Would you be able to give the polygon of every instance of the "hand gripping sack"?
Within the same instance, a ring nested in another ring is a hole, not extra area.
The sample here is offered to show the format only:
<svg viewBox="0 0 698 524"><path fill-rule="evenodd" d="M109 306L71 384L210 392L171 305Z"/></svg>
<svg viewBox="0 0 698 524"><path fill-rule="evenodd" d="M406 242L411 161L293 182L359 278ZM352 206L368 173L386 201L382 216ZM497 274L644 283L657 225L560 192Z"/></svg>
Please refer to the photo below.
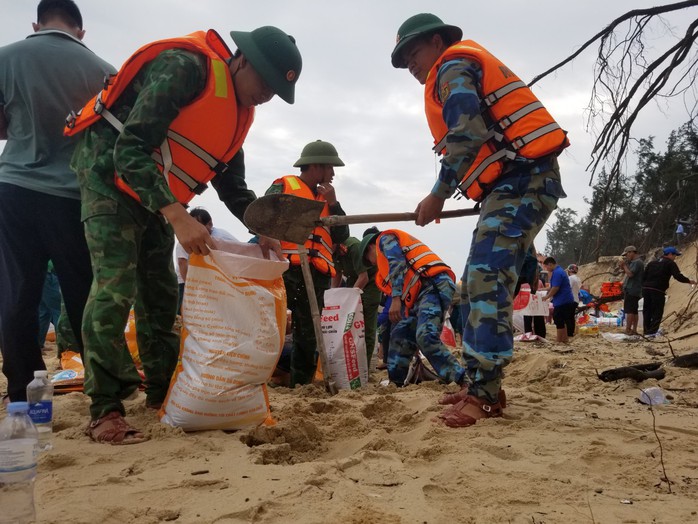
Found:
<svg viewBox="0 0 698 524"><path fill-rule="evenodd" d="M368 366L365 341L365 333L361 290L354 288L334 288L324 292L324 306L321 316L321 324L330 373L339 389L356 389L368 383Z"/></svg>
<svg viewBox="0 0 698 524"><path fill-rule="evenodd" d="M188 430L221 429L238 429L263 423L274 424L270 414L266 385L274 370L283 346L286 321L286 297L282 274L288 268L288 261L263 259L258 245L219 241L208 257L194 255L190 257L182 309L183 322L179 361L160 415L162 422Z"/></svg>

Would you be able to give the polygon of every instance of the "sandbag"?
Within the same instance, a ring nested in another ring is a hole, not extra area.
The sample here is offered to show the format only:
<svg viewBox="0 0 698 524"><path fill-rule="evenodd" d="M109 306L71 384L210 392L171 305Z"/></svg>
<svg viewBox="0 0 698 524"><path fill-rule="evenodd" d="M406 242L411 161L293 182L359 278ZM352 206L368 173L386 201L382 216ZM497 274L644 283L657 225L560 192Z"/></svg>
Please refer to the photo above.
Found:
<svg viewBox="0 0 698 524"><path fill-rule="evenodd" d="M222 429L239 429L264 423L274 424L270 414L266 385L274 370L283 346L286 322L286 297L282 274L288 267L288 261L264 259L258 245L217 241L217 249L206 256L191 255L182 307L182 328L179 361L160 415L161 422L187 430Z"/></svg>
<svg viewBox="0 0 698 524"><path fill-rule="evenodd" d="M366 350L363 310L361 299L361 291L357 288L333 288L324 292L324 306L321 316L321 325L325 347L327 354L329 371L338 389L356 389L368 383L368 366Z"/></svg>

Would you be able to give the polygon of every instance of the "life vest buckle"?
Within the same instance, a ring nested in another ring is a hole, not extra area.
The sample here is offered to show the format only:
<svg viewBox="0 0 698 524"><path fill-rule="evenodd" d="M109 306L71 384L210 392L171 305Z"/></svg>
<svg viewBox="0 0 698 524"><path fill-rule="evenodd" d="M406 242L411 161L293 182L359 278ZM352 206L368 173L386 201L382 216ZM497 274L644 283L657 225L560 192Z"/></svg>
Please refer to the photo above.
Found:
<svg viewBox="0 0 698 524"><path fill-rule="evenodd" d="M105 107L104 103L102 101L101 97L101 93L95 98L94 111L95 113L101 115L101 114Z"/></svg>
<svg viewBox="0 0 698 524"><path fill-rule="evenodd" d="M112 79L117 75L112 74L108 74L104 76L103 81L103 89L106 91L112 83Z"/></svg>
<svg viewBox="0 0 698 524"><path fill-rule="evenodd" d="M219 162L213 169L217 176L218 175L225 173L229 169L229 165L227 163L223 162Z"/></svg>
<svg viewBox="0 0 698 524"><path fill-rule="evenodd" d="M69 129L73 129L75 125L77 118L78 114L74 111L71 111L67 116L65 120L65 126Z"/></svg>
<svg viewBox="0 0 698 524"><path fill-rule="evenodd" d="M200 195L208 188L207 184L203 183L196 184L198 185L191 190L195 193L195 194Z"/></svg>

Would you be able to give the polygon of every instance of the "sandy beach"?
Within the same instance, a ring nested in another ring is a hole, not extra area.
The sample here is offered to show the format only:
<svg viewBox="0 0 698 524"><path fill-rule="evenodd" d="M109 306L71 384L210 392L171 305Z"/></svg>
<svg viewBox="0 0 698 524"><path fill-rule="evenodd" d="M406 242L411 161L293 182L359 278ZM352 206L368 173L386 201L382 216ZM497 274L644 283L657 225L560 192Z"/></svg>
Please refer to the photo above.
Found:
<svg viewBox="0 0 698 524"><path fill-rule="evenodd" d="M53 450L41 455L36 489L38 522L61 523L311 523L393 524L402 523L698 523L698 370L672 366L672 351L678 355L698 351L698 327L694 291L688 285L672 283L667 313L680 312L685 318L680 329L669 329L671 340L607 341L602 333L620 333L622 328L604 327L597 336L576 336L568 346L539 342L517 342L514 362L507 368L504 384L509 401L504 418L485 420L468 429L450 429L434 421L440 409L438 397L454 388L431 382L400 389L378 385L386 372L373 373L368 387L331 396L317 386L270 389L270 402L277 425L233 432L211 431L188 433L159 423L155 411L145 409L143 394L127 403L127 419L151 438L148 442L127 447L94 444L82 432L88 420L88 398L78 392L55 397ZM602 382L596 372L621 366L662 361L667 376L661 380ZM669 397L669 404L652 408L638 402L641 389L659 385ZM695 246L679 263L685 274L695 275ZM586 265L579 271L582 279L600 269ZM59 363L47 352L47 366L54 371Z"/></svg>

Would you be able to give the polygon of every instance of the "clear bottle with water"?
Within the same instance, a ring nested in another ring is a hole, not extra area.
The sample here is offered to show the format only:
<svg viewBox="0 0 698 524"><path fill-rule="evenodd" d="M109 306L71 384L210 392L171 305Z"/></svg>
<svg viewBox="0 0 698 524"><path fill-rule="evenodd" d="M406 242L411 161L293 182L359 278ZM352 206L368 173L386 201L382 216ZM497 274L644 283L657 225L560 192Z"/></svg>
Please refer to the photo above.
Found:
<svg viewBox="0 0 698 524"><path fill-rule="evenodd" d="M54 390L53 385L48 378L48 372L45 370L34 371L34 380L29 383L26 390L29 407L29 415L37 429L39 437L39 449L43 451L48 450L52 448L52 426L53 404L53 394Z"/></svg>
<svg viewBox="0 0 698 524"><path fill-rule="evenodd" d="M0 423L0 524L23 524L35 521L34 490L34 483L37 471L38 433L28 414L29 407L27 402L13 402L7 405L8 416Z"/></svg>

